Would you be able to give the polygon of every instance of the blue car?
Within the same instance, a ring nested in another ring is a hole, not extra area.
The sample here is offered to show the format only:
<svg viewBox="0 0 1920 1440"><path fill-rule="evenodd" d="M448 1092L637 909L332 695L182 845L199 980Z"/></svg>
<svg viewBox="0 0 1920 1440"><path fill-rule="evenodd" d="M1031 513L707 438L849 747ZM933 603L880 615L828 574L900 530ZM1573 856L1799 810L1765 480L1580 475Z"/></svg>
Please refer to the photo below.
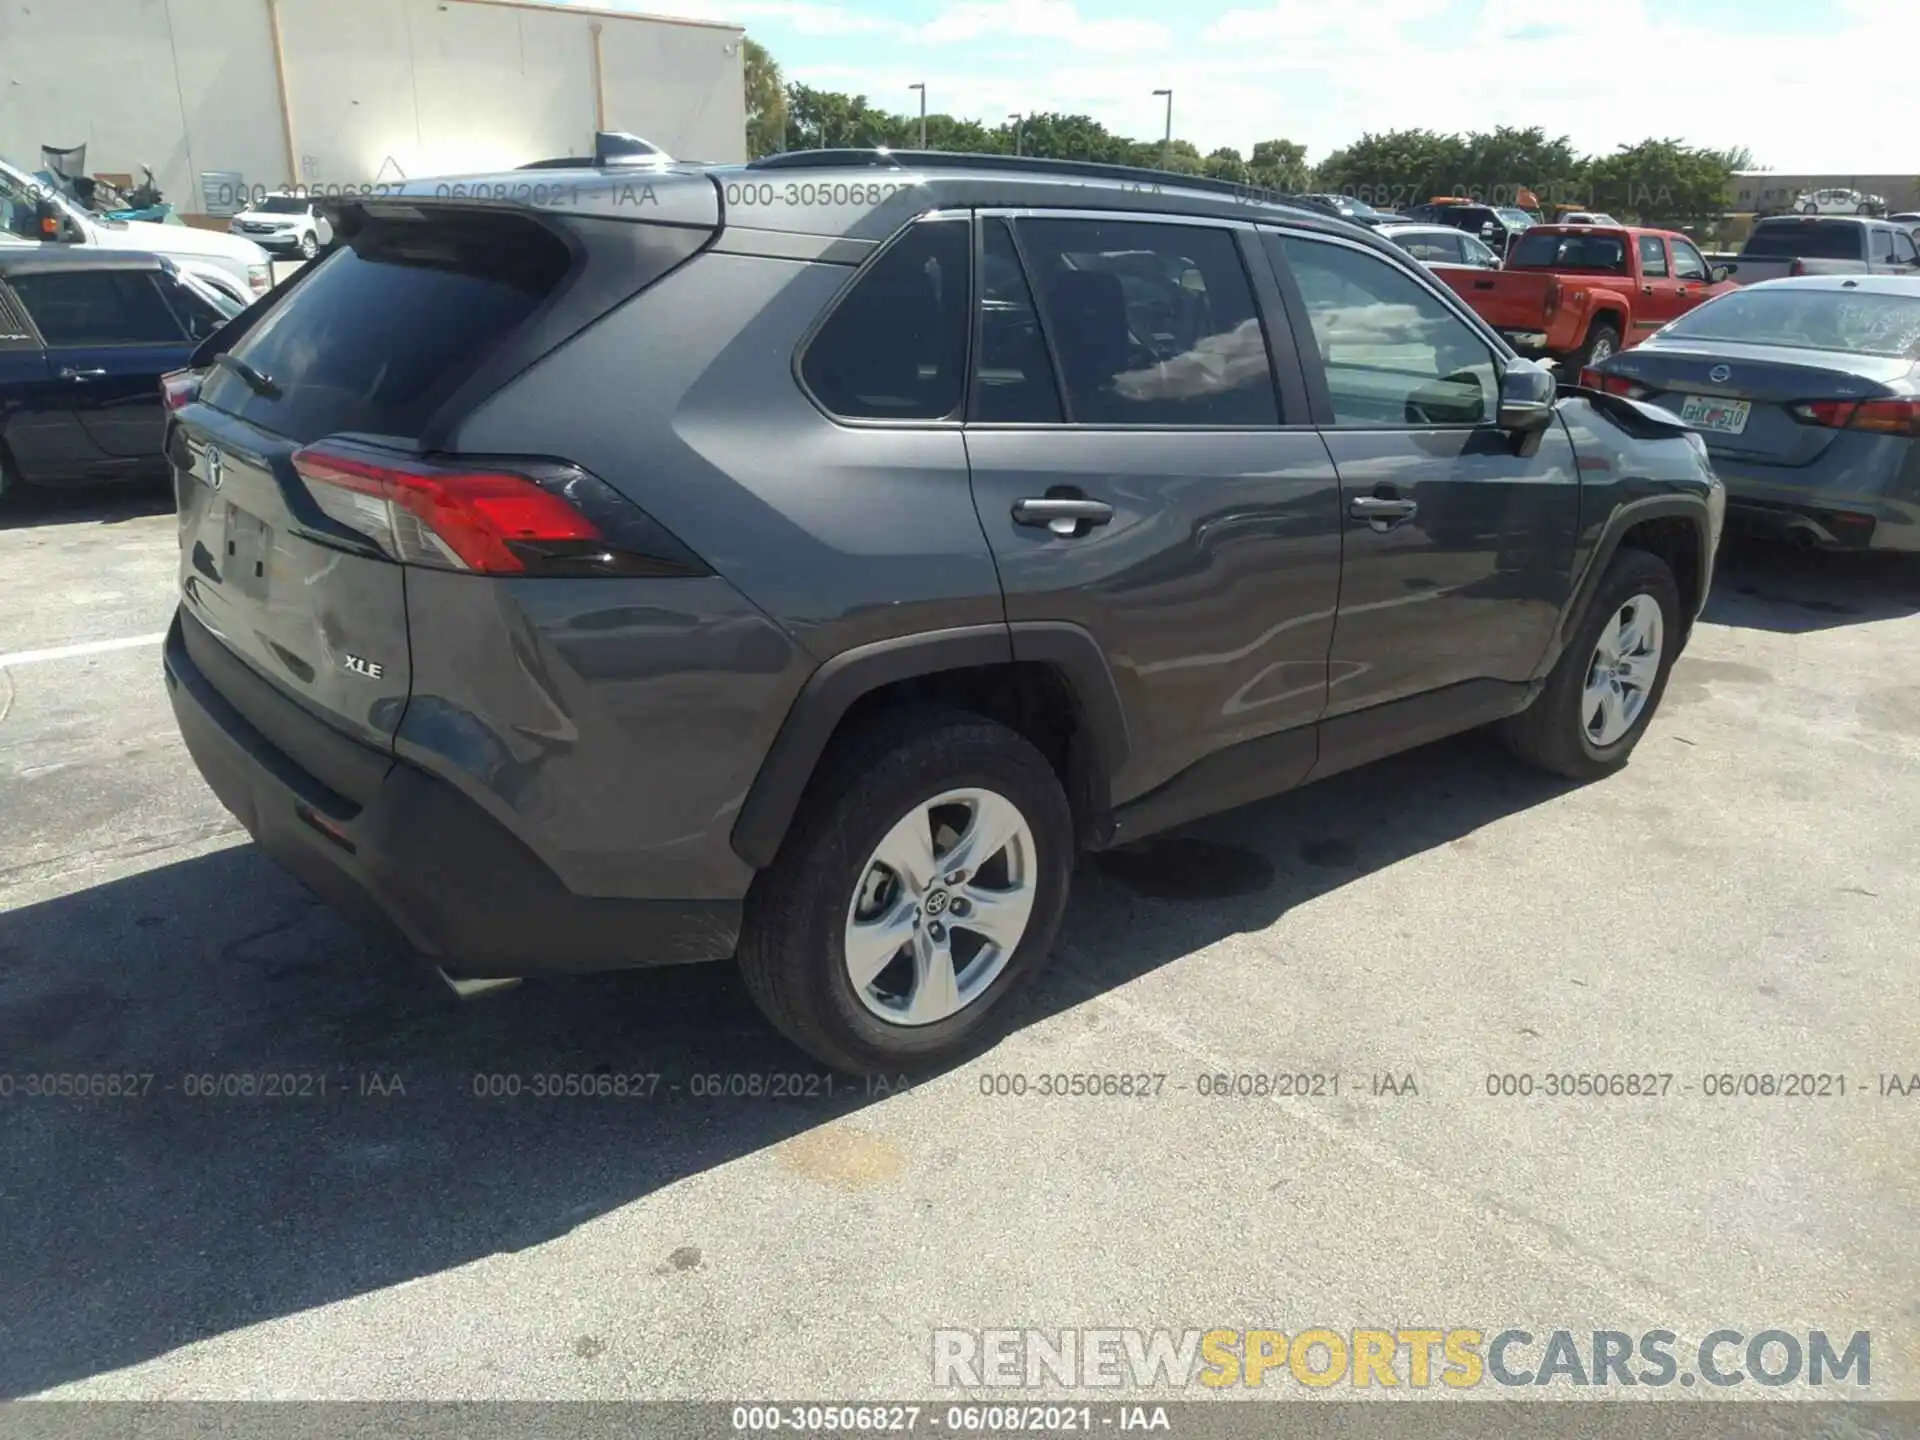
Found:
<svg viewBox="0 0 1920 1440"><path fill-rule="evenodd" d="M1920 276L1830 275L1773 280L1723 294L1670 323L1637 347L1614 355L1584 377L1588 384L1671 410L1701 434L1728 495L1728 522L1778 535L1805 548L1879 549L1920 552Z"/></svg>
<svg viewBox="0 0 1920 1440"><path fill-rule="evenodd" d="M147 253L27 244L0 248L0 497L17 485L62 485L168 476L162 445L166 412L161 376L185 366L197 345L242 309L237 302L176 269L168 258Z"/></svg>

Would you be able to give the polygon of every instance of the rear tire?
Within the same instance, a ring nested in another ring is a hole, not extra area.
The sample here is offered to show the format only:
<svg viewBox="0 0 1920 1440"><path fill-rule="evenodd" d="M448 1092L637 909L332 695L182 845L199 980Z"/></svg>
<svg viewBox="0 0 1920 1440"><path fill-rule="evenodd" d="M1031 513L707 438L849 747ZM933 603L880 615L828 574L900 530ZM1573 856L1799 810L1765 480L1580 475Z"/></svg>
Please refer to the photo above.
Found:
<svg viewBox="0 0 1920 1440"><path fill-rule="evenodd" d="M1503 738L1516 756L1535 767L1576 780L1593 780L1622 768L1646 731L1663 695L1683 630L1678 585L1667 563L1647 551L1628 548L1618 551L1603 576L1576 631L1539 694L1527 709L1501 724ZM1618 644L1623 617L1636 615L1641 634L1652 631L1652 655L1636 644L1628 656ZM1608 670L1618 670L1622 683L1605 684ZM1609 693L1622 710L1612 711ZM1637 687L1637 704L1629 695Z"/></svg>
<svg viewBox="0 0 1920 1440"><path fill-rule="evenodd" d="M838 1071L870 1075L921 1070L957 1059L995 1034L1008 997L1045 963L1064 913L1075 846L1073 818L1060 782L1044 756L1011 728L963 711L925 707L891 712L837 739L824 759L773 864L758 877L747 899L738 958L747 989L773 1026L807 1053ZM972 855L969 844L989 845L1002 830L1010 836L1003 847ZM915 836L922 837L921 864L911 862ZM989 928L1008 943L995 946Z"/></svg>
<svg viewBox="0 0 1920 1440"><path fill-rule="evenodd" d="M1571 368L1576 378L1580 372L1598 364L1619 351L1622 334L1611 320L1599 319L1592 323L1582 347L1574 356Z"/></svg>

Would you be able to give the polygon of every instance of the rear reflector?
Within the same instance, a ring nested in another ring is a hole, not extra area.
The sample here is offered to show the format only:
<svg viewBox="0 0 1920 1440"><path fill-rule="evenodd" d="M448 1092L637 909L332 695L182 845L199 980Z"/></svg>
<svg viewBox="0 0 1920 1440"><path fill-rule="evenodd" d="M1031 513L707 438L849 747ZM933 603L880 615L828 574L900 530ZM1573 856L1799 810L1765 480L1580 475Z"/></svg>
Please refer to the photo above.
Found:
<svg viewBox="0 0 1920 1440"><path fill-rule="evenodd" d="M162 374L160 382L164 408L169 411L179 410L197 398L204 372L196 369L183 369Z"/></svg>
<svg viewBox="0 0 1920 1440"><path fill-rule="evenodd" d="M702 562L648 516L590 474L573 466L542 460L433 461L360 443L329 439L306 446L294 454L291 463L322 512L404 564L495 575L692 575L712 573Z"/></svg>
<svg viewBox="0 0 1920 1440"><path fill-rule="evenodd" d="M1920 400L1897 399L1863 401L1816 401L1792 406L1792 413L1803 421L1828 428L1858 430L1908 437L1920 437Z"/></svg>

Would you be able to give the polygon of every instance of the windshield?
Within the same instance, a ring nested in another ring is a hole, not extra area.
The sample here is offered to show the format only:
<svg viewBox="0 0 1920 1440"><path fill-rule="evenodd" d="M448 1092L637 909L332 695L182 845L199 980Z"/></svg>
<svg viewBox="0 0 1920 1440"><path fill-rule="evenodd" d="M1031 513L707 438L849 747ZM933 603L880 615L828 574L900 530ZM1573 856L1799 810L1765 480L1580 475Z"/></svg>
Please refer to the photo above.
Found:
<svg viewBox="0 0 1920 1440"><path fill-rule="evenodd" d="M307 199L298 196L268 195L253 209L258 213L291 214L303 214L308 210L310 203Z"/></svg>
<svg viewBox="0 0 1920 1440"><path fill-rule="evenodd" d="M1525 228L1539 223L1538 217L1517 208L1498 208L1495 213L1510 226Z"/></svg>
<svg viewBox="0 0 1920 1440"><path fill-rule="evenodd" d="M1701 306L1667 326L1662 338L1727 341L1920 360L1920 297L1819 289L1757 287L1732 291Z"/></svg>
<svg viewBox="0 0 1920 1440"><path fill-rule="evenodd" d="M1755 228L1742 253L1748 256L1766 258L1860 259L1863 253L1861 225L1843 220L1817 221L1794 220L1775 224L1763 224Z"/></svg>
<svg viewBox="0 0 1920 1440"><path fill-rule="evenodd" d="M1628 268L1624 242L1617 236L1578 234L1530 233L1519 239L1509 262L1511 268L1586 270L1625 274Z"/></svg>

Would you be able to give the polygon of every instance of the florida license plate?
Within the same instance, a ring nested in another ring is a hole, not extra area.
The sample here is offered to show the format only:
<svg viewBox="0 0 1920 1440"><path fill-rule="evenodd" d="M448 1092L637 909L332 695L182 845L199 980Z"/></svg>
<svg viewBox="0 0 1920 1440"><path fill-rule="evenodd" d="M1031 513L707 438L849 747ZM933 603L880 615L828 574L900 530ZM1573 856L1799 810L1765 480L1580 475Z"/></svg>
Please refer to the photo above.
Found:
<svg viewBox="0 0 1920 1440"><path fill-rule="evenodd" d="M1736 435L1744 432L1750 416L1752 402L1696 396L1688 396L1684 398L1679 414L1683 422L1701 431Z"/></svg>

